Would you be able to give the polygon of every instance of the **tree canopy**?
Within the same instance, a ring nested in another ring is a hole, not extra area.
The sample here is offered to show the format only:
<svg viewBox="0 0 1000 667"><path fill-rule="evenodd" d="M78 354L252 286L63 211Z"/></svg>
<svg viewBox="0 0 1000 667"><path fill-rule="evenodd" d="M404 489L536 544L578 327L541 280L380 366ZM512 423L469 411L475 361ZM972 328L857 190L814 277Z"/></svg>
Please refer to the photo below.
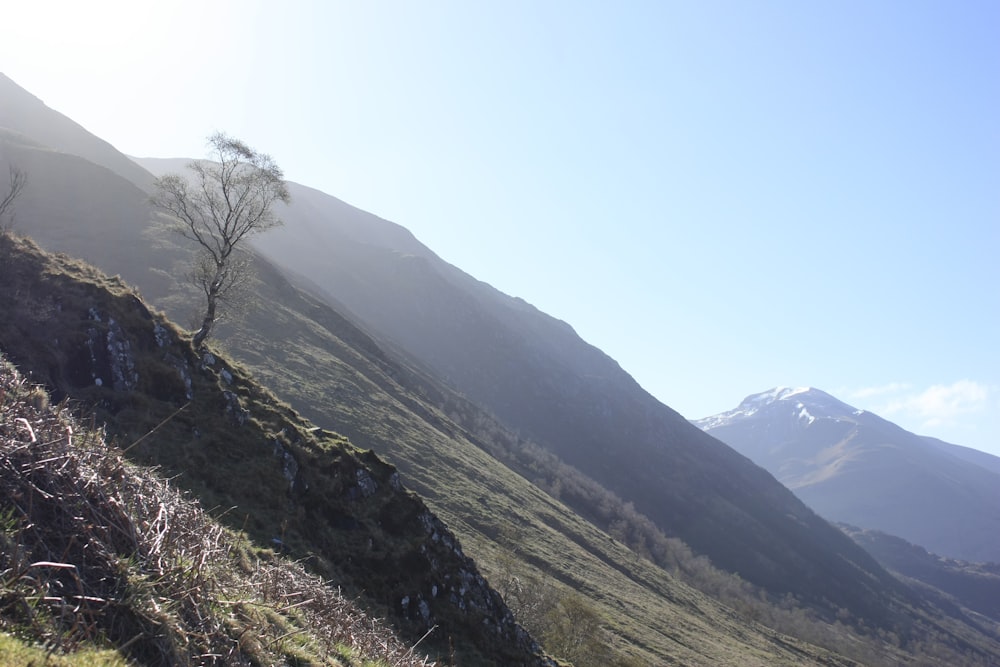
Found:
<svg viewBox="0 0 1000 667"><path fill-rule="evenodd" d="M272 209L276 202L288 202L290 198L281 170L270 156L254 150L241 141L219 132L209 138L210 160L190 162L188 175L168 174L156 180L153 203L177 219L176 231L195 244L196 252L192 277L205 296L205 307L201 326L192 340L198 347L210 334L216 322L219 304L244 287L248 278L248 263L243 246L248 238L282 224Z"/></svg>

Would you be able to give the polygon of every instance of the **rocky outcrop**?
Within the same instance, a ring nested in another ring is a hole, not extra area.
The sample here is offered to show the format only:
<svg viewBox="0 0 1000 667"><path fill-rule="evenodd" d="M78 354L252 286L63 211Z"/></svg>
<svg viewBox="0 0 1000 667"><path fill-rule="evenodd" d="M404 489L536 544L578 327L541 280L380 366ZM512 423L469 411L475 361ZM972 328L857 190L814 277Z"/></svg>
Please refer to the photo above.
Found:
<svg viewBox="0 0 1000 667"><path fill-rule="evenodd" d="M94 307L88 309L88 318L92 324L86 331L86 337L83 344L87 354L77 357L77 361L87 361L86 368L79 367L74 375L79 379L87 376L97 386L108 385L117 391L131 391L137 386L139 379L129 339L116 319Z"/></svg>

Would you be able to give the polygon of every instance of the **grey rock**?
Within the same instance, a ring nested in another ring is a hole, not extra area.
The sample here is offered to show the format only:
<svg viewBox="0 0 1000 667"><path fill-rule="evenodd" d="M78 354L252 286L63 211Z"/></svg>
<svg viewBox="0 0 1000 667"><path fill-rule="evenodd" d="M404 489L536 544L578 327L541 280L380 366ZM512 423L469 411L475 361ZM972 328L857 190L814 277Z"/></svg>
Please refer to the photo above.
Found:
<svg viewBox="0 0 1000 667"><path fill-rule="evenodd" d="M356 471L356 476L358 484L362 497L367 498L372 496L377 492L378 486L376 482L368 470L361 468Z"/></svg>

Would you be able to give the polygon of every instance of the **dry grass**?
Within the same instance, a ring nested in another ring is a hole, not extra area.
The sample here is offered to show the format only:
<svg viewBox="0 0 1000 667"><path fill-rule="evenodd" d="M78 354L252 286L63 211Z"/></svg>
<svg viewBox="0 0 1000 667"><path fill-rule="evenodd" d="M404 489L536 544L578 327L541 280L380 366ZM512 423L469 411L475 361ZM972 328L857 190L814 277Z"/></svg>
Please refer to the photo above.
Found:
<svg viewBox="0 0 1000 667"><path fill-rule="evenodd" d="M430 663L332 588L298 566L227 531L153 471L134 466L94 428L82 428L63 405L51 406L38 388L29 386L5 360L0 363L0 629L41 644L48 652L62 654L96 646L114 647L131 662L154 665L426 665Z"/></svg>

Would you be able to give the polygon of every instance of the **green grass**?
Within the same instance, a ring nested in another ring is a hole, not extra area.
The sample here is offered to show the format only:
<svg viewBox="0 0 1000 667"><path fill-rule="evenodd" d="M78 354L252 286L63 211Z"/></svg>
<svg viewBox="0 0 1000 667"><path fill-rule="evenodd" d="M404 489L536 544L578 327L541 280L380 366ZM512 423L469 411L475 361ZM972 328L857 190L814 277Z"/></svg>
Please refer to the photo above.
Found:
<svg viewBox="0 0 1000 667"><path fill-rule="evenodd" d="M206 654L220 655L225 664L351 665L372 664L420 666L426 662L383 625L303 567L254 544L248 536L225 529L153 471L131 464L103 436L75 420L66 408L37 401L38 389L27 382L0 356L0 518L0 663L21 665L168 664L200 664Z"/></svg>
<svg viewBox="0 0 1000 667"><path fill-rule="evenodd" d="M115 651L110 649L83 648L67 654L52 652L0 631L0 667L128 667L128 663Z"/></svg>

